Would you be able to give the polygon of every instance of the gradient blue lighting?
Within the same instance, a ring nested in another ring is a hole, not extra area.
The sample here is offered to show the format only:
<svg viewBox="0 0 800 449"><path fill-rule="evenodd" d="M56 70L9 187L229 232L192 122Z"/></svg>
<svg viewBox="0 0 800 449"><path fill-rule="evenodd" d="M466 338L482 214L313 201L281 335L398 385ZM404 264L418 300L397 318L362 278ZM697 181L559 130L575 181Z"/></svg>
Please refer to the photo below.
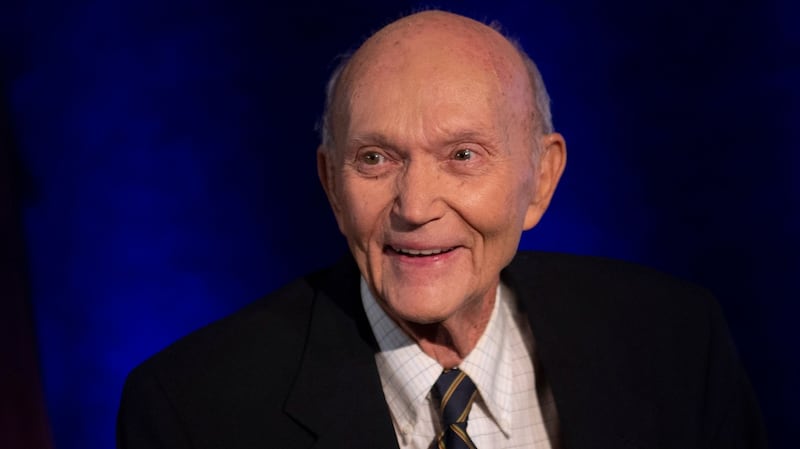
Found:
<svg viewBox="0 0 800 449"><path fill-rule="evenodd" d="M254 1L78 2L72 4L35 0L12 9L3 21L4 79L20 157L33 182L24 209L30 277L47 404L58 449L113 447L115 416L124 375L139 362L181 336L240 307L298 275L329 264L346 251L315 175L315 123L321 111L324 83L336 55L420 2L403 2L389 6L367 1L315 2L277 7ZM522 238L522 247L610 256L645 263L704 284L718 295L762 403L775 447L785 447L799 438L792 419L800 390L793 383L800 373L796 358L796 307L786 304L799 297L800 161L798 143L800 72L800 39L790 15L798 8L785 0L772 9L741 3L721 11L714 2L592 2L576 0L523 5L518 2L440 2L441 7L501 22L536 58L552 93L555 127L566 136L570 153L567 173L542 224Z"/></svg>

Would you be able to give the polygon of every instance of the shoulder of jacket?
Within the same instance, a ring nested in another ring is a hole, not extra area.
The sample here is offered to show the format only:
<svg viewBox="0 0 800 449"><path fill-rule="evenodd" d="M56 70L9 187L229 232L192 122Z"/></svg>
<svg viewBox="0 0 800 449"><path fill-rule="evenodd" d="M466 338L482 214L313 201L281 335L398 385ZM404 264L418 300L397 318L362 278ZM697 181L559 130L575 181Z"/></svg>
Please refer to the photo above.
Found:
<svg viewBox="0 0 800 449"><path fill-rule="evenodd" d="M634 307L661 308L687 310L708 309L716 304L709 291L698 285L652 268L626 261L593 256L531 251L520 251L507 269L510 275L525 288L546 291L551 294L566 298L577 298L595 303L607 302L616 308L625 305Z"/></svg>

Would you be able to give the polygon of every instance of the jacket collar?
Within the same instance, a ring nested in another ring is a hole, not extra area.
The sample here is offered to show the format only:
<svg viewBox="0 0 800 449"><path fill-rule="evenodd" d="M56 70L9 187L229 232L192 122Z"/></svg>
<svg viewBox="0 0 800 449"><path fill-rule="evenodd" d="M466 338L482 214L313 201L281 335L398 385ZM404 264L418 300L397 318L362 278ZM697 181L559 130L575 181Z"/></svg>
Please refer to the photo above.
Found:
<svg viewBox="0 0 800 449"><path fill-rule="evenodd" d="M552 391L558 412L560 440L565 448L639 448L656 446L657 424L653 404L635 393L640 388L650 388L629 369L624 371L615 369L622 366L633 367L609 335L612 331L600 312L595 313L592 303L598 298L586 294L586 288L575 288L574 271L563 263L570 256L550 255L544 253L520 252L509 267L503 272L503 280L514 292L530 323L535 343L537 378L544 376Z"/></svg>
<svg viewBox="0 0 800 449"><path fill-rule="evenodd" d="M378 349L359 298L359 273L352 259L338 265L326 275L312 278L313 287L316 292L307 342L296 381L285 405L285 411L318 437L314 448L397 448L396 438L388 408L385 402L374 356Z"/></svg>

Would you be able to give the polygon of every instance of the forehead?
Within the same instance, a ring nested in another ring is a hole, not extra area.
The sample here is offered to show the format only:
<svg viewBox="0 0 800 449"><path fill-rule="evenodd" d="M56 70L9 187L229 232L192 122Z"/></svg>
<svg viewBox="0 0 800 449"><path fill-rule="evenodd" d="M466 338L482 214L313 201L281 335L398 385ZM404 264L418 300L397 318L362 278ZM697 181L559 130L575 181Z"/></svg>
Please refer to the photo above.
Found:
<svg viewBox="0 0 800 449"><path fill-rule="evenodd" d="M518 52L507 40L489 27L465 18L444 13L434 13L395 22L374 35L356 52L343 73L338 116L347 120L348 124L401 119L397 116L405 107L406 120L415 119L427 123L463 119L469 116L475 121L483 120L475 113L496 114L528 114L532 97L524 64Z"/></svg>

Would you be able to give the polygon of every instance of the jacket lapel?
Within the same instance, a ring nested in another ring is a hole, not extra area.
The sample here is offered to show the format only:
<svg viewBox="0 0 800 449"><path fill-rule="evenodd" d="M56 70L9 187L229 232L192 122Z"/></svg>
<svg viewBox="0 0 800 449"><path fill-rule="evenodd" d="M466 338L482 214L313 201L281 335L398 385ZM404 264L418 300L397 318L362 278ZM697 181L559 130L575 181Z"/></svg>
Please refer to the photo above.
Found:
<svg viewBox="0 0 800 449"><path fill-rule="evenodd" d="M503 272L503 280L515 293L529 320L534 339L537 360L537 376L546 376L556 403L562 447L569 449L592 448L635 448L654 447L654 437L657 433L653 405L634 393L637 389L635 384L643 379L628 379L630 372L617 372L617 368L631 361L619 362L620 357L609 344L611 340L602 318L593 313L591 296L579 289L573 288L570 270L558 265L558 260L539 253L519 253L508 269Z"/></svg>
<svg viewBox="0 0 800 449"><path fill-rule="evenodd" d="M358 271L351 260L341 264L329 275L315 280L317 294L313 308L306 348L302 358L296 382L286 402L285 411L318 437L315 448L397 448L396 438L388 408L385 401L374 357L377 347L360 300Z"/></svg>

